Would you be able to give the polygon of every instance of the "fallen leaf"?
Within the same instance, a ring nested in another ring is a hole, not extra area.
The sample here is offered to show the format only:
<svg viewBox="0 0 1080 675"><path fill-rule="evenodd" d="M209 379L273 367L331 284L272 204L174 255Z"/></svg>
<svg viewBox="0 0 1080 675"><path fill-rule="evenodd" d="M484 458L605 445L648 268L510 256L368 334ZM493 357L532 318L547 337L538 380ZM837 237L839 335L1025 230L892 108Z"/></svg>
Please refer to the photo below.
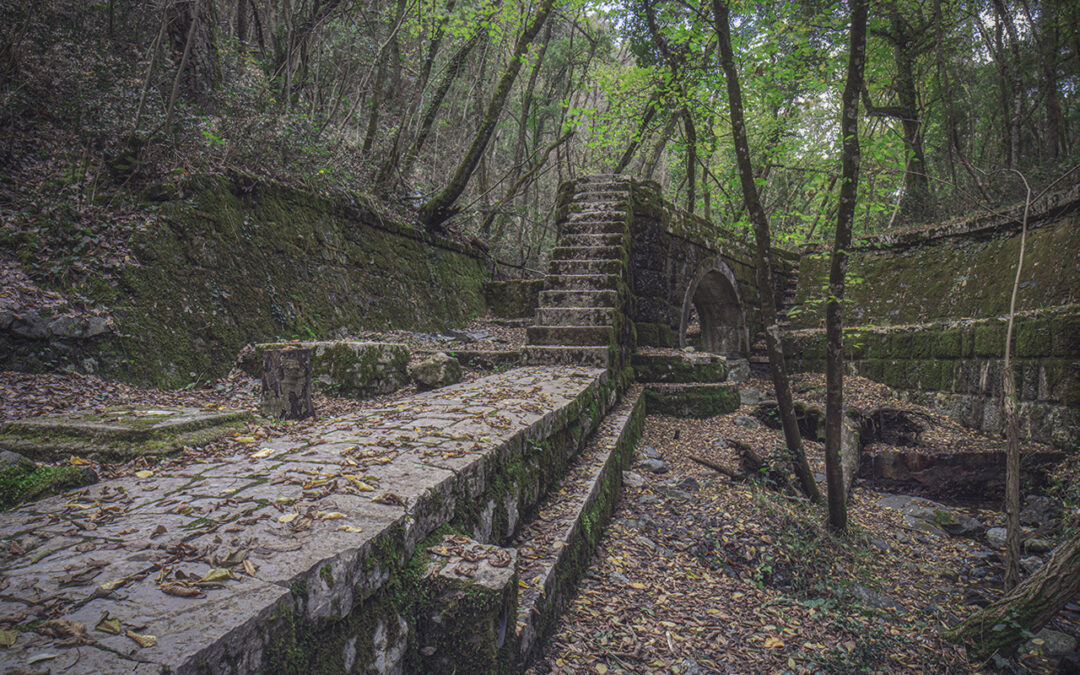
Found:
<svg viewBox="0 0 1080 675"><path fill-rule="evenodd" d="M179 597L194 598L200 598L205 597L205 593L198 588L184 584L176 583L170 583L160 587L161 591L167 594Z"/></svg>
<svg viewBox="0 0 1080 675"><path fill-rule="evenodd" d="M328 512L318 511L316 517L317 519L324 520L328 520L341 519L346 518L346 514L339 512Z"/></svg>
<svg viewBox="0 0 1080 675"><path fill-rule="evenodd" d="M775 636L769 636L764 642L764 647L767 649L784 647L784 642L779 638Z"/></svg>
<svg viewBox="0 0 1080 675"><path fill-rule="evenodd" d="M274 450L273 448L264 448L250 455L251 458L255 459L259 459L266 458L273 454Z"/></svg>
<svg viewBox="0 0 1080 675"><path fill-rule="evenodd" d="M241 443L256 443L256 438L252 436L238 436L234 439Z"/></svg>
<svg viewBox="0 0 1080 675"><path fill-rule="evenodd" d="M95 630L115 635L123 634L124 630L121 621L115 618L110 618L109 613L107 611L103 613L101 618L95 627Z"/></svg>
<svg viewBox="0 0 1080 675"><path fill-rule="evenodd" d="M237 578L235 574L230 569L224 568L212 568L200 579L195 583L212 583L221 582L227 580L236 580Z"/></svg>
<svg viewBox="0 0 1080 675"><path fill-rule="evenodd" d="M253 564L249 560L245 558L242 563L243 571L249 576L255 577L256 570Z"/></svg>
<svg viewBox="0 0 1080 675"><path fill-rule="evenodd" d="M350 525L341 525L338 530L350 533L357 533L364 532L362 528Z"/></svg>
<svg viewBox="0 0 1080 675"><path fill-rule="evenodd" d="M152 539L165 533L167 530L165 526L159 524L153 531L150 536Z"/></svg>
<svg viewBox="0 0 1080 675"><path fill-rule="evenodd" d="M288 513L281 515L278 519L279 522L284 523L290 523L298 517L298 513L292 512L294 513Z"/></svg>
<svg viewBox="0 0 1080 675"><path fill-rule="evenodd" d="M139 634L129 630L124 634L128 637L144 648L154 647L157 641L157 637L149 634Z"/></svg>
<svg viewBox="0 0 1080 675"><path fill-rule="evenodd" d="M0 629L0 647L8 648L14 645L20 632L14 630Z"/></svg>
<svg viewBox="0 0 1080 675"><path fill-rule="evenodd" d="M135 476L141 479L152 477L154 474L154 472L150 470L142 470L135 472Z"/></svg>

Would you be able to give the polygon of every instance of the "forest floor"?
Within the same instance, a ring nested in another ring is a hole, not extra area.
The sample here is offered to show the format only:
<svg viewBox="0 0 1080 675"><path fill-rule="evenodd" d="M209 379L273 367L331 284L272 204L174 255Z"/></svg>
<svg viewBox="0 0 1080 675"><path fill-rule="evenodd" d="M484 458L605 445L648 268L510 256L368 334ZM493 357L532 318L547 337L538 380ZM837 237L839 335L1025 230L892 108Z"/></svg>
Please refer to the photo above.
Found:
<svg viewBox="0 0 1080 675"><path fill-rule="evenodd" d="M1055 673L1056 660L1033 653L1007 663L975 664L939 633L1001 593L1002 558L983 538L943 537L910 526L901 513L877 503L889 493L858 483L850 505L850 534L838 538L825 532L822 511L799 497L746 482L735 482L690 460L691 453L734 464L737 457L730 441L746 442L764 456L782 440L780 432L746 422L752 407L702 421L649 416L634 462L653 457L667 465L659 474L636 467L626 474L624 492L588 572L532 673L784 673L911 672L960 673L993 671ZM0 421L73 410L135 404L254 410L258 406L259 381L236 374L201 389L166 391L142 388L85 375L0 372ZM363 412L415 393L411 386L390 395L360 402L315 395L316 419L295 423L251 422L245 430L164 461L171 463L233 453L263 439L299 434L320 419ZM1001 443L941 420L929 438L935 446L960 449ZM906 405L889 398L887 390L863 379L848 379L849 400L858 404ZM146 458L123 464L92 464L100 479L131 474L161 460ZM1080 606L1072 603L1049 627L1074 638L1080 635ZM1003 515L993 508L949 506L989 527L1003 525ZM385 339L409 337L416 349L451 344L443 336L386 334ZM820 376L799 376L795 388L812 400L820 386ZM806 442L813 469L823 471L821 443ZM518 329L508 329L495 343L516 344ZM768 382L744 382L768 395ZM466 370L466 380L485 374Z"/></svg>

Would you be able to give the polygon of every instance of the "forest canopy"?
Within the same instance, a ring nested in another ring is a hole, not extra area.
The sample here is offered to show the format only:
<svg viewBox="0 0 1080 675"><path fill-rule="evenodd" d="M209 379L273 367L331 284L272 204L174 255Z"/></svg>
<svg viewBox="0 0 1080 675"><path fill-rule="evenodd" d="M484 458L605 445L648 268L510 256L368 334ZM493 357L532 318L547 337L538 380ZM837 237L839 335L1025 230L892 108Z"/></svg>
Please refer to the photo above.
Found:
<svg viewBox="0 0 1080 675"><path fill-rule="evenodd" d="M361 191L425 216L425 222L486 240L501 260L535 267L555 240L550 217L556 185L579 174L620 172L657 181L669 199L728 228L747 232L710 2L675 0L493 2L486 0L172 0L0 1L0 208L8 234L33 226L46 241L62 242L70 230L123 228L138 220L148 195L162 198L184 176L237 168L316 188ZM983 211L1024 198L1023 174L1036 191L1054 185L1080 158L1080 4L1058 0L896 0L871 4L859 122L862 168L854 226L856 235ZM761 198L778 240L795 243L829 238L835 225L840 173L839 106L845 77L849 10L845 2L731 2L731 40L742 85L747 129Z"/></svg>

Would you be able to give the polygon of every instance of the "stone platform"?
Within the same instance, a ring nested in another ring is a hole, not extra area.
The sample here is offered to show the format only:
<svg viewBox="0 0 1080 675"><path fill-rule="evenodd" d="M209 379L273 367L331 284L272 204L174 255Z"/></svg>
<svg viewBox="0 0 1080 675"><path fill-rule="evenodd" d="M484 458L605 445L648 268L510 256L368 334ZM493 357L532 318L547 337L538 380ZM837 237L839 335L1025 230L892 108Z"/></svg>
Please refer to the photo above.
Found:
<svg viewBox="0 0 1080 675"><path fill-rule="evenodd" d="M52 461L75 455L126 460L142 454L168 454L186 446L202 445L218 438L251 418L250 413L239 411L205 410L181 407L116 407L98 411L83 411L67 414L17 420L0 425L0 448L41 460Z"/></svg>
<svg viewBox="0 0 1080 675"><path fill-rule="evenodd" d="M419 395L357 417L330 420L311 430L305 440L275 440L248 453L137 478L116 479L0 514L0 640L11 645L0 651L0 668L64 672L205 673L399 671L416 666L415 612L409 601L412 586L407 561L428 536L447 525L484 543L507 544L614 403L616 393L605 370L577 367L527 367Z"/></svg>

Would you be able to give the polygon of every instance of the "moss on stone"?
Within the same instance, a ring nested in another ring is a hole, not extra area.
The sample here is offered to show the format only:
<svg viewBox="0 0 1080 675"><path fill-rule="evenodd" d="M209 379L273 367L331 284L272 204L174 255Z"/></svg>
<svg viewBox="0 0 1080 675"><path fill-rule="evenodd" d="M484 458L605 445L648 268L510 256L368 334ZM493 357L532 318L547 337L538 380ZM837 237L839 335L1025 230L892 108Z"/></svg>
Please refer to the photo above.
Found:
<svg viewBox="0 0 1080 675"><path fill-rule="evenodd" d="M96 480L92 472L73 466L61 466L37 465L25 459L0 469L0 510L6 510L23 503L40 499L92 483Z"/></svg>

